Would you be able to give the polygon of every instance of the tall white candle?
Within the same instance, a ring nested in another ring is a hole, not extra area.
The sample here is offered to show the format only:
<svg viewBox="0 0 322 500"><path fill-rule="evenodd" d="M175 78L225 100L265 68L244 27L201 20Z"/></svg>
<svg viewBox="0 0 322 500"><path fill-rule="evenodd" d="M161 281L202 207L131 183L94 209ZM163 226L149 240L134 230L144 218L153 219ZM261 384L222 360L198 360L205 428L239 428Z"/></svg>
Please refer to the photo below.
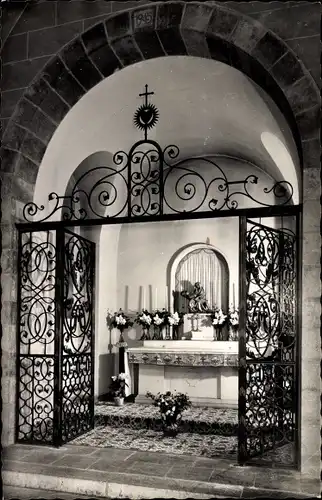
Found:
<svg viewBox="0 0 322 500"><path fill-rule="evenodd" d="M165 291L165 309L169 308L168 307L168 287L166 284Z"/></svg>
<svg viewBox="0 0 322 500"><path fill-rule="evenodd" d="M145 309L145 289L143 285L142 288L142 309Z"/></svg>
<svg viewBox="0 0 322 500"><path fill-rule="evenodd" d="M157 293L157 286L155 289L155 300L154 307L157 311L158 308L158 304Z"/></svg>
<svg viewBox="0 0 322 500"><path fill-rule="evenodd" d="M233 283L233 307L235 310L235 283Z"/></svg>

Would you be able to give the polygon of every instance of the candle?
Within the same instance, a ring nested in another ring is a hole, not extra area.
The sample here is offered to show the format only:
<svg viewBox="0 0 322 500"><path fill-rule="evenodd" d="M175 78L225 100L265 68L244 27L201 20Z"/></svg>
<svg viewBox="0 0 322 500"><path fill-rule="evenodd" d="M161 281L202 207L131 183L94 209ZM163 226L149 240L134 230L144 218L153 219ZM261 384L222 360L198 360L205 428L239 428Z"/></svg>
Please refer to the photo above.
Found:
<svg viewBox="0 0 322 500"><path fill-rule="evenodd" d="M166 284L165 291L165 309L169 308L168 307L168 287Z"/></svg>
<svg viewBox="0 0 322 500"><path fill-rule="evenodd" d="M233 283L233 307L235 310L235 283Z"/></svg>
<svg viewBox="0 0 322 500"><path fill-rule="evenodd" d="M157 286L155 289L155 300L154 307L157 311L158 308L158 304L157 293Z"/></svg>
<svg viewBox="0 0 322 500"><path fill-rule="evenodd" d="M127 312L129 311L129 287L127 284L125 287L125 302L124 307L125 305L124 309L126 313Z"/></svg>
<svg viewBox="0 0 322 500"><path fill-rule="evenodd" d="M142 309L145 309L145 290L143 286L142 287Z"/></svg>

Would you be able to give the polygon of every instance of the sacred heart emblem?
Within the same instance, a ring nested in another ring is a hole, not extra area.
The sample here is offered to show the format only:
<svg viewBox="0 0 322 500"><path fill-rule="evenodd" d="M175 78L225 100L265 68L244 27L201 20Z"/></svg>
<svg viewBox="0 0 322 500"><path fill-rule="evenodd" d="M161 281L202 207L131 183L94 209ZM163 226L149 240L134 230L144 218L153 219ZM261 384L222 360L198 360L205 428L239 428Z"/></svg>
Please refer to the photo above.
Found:
<svg viewBox="0 0 322 500"><path fill-rule="evenodd" d="M144 104L138 108L134 116L134 123L136 127L142 130L147 130L153 128L158 121L159 113L156 107L152 104Z"/></svg>
<svg viewBox="0 0 322 500"><path fill-rule="evenodd" d="M142 109L141 112L140 118L141 122L142 122L147 125L151 120L153 117L153 111L149 108L145 108L147 109Z"/></svg>

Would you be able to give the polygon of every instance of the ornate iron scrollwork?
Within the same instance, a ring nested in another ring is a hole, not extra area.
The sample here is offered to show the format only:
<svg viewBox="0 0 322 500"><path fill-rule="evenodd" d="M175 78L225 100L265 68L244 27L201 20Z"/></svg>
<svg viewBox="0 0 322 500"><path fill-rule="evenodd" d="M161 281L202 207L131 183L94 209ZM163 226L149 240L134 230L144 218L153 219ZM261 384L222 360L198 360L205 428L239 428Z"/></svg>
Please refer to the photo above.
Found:
<svg viewBox="0 0 322 500"><path fill-rule="evenodd" d="M63 300L64 306L63 310L64 314L62 337L62 441L66 442L91 429L94 421L93 368L93 354L92 350L94 330L93 309L93 295L95 260L95 248L93 243L75 234L65 231L65 237L64 254L65 258L64 267L64 295Z"/></svg>
<svg viewBox="0 0 322 500"><path fill-rule="evenodd" d="M245 397L246 403L245 424L248 458L261 457L271 450L294 445L296 421L296 371L295 367L296 339L296 273L295 236L293 232L286 229L276 230L249 221L246 242L246 271L247 293L246 328L246 390Z"/></svg>
<svg viewBox="0 0 322 500"><path fill-rule="evenodd" d="M65 230L63 249L59 247L55 231L21 232L19 279L20 283L18 304L19 324L18 381L17 442L57 444L68 441L91 429L94 425L93 342L93 285L95 262L95 247L93 243ZM63 283L62 297L58 293L59 283ZM63 259L62 263L58 258L62 249ZM57 419L59 413L62 418L61 423Z"/></svg>
<svg viewBox="0 0 322 500"><path fill-rule="evenodd" d="M63 221L98 219L106 220L117 217L133 218L140 216L152 216L175 213L191 213L203 211L237 210L242 199L259 206L287 205L292 199L293 189L290 183L286 181L275 182L271 187L264 186L258 176L250 175L240 180L229 180L222 168L215 161L205 157L196 157L180 159L180 151L177 145L169 145L162 149L158 142L147 139L148 131L155 126L159 118L159 112L155 105L148 102L148 98L154 94L145 85L145 93L139 95L144 98L144 104L139 107L134 116L134 125L144 132L144 138L133 145L128 153L119 151L113 155L113 166L98 166L84 173L76 182L70 194L62 195L53 192L48 195L48 207L30 202L23 207L23 217L28 222L40 222L49 221L55 213L61 211ZM200 167L206 168L206 172L201 173ZM255 193L253 186L259 186Z"/></svg>
<svg viewBox="0 0 322 500"><path fill-rule="evenodd" d="M20 262L19 318L18 389L18 398L17 441L52 443L53 437L54 403L54 355L55 315L56 257L55 236L54 232L46 231L21 233Z"/></svg>

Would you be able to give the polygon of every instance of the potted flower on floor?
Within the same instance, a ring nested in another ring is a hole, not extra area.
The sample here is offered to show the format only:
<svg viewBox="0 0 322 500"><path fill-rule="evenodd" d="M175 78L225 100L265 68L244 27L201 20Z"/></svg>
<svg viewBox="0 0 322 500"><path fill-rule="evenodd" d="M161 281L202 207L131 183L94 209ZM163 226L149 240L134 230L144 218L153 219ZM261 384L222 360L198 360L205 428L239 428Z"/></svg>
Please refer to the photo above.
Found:
<svg viewBox="0 0 322 500"><path fill-rule="evenodd" d="M126 383L127 377L125 373L121 373L116 376L112 376L111 379L112 379L110 387L110 391L114 399L114 402L116 406L121 406L124 404L125 392L125 387L128 387L128 384Z"/></svg>
<svg viewBox="0 0 322 500"><path fill-rule="evenodd" d="M169 391L163 394L158 393L155 397L151 392L147 392L146 396L152 400L154 406L158 407L160 412L163 425L163 429L164 435L170 437L174 437L177 435L183 411L191 407L191 402L187 394L179 393L172 393Z"/></svg>

